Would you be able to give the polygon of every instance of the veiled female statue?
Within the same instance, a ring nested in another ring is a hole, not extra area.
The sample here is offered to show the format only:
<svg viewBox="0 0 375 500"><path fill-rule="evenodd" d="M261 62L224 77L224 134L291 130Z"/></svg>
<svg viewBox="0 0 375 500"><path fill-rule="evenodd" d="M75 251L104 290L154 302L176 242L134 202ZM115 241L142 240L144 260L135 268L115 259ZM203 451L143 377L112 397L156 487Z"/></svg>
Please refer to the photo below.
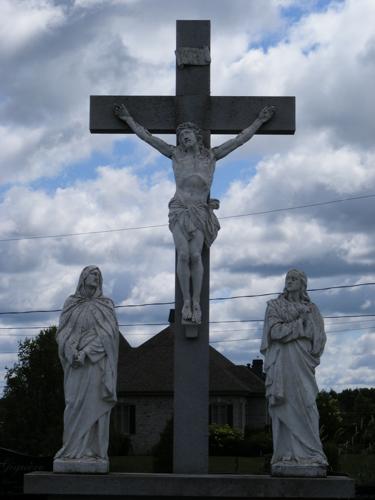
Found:
<svg viewBox="0 0 375 500"><path fill-rule="evenodd" d="M54 462L54 472L108 472L108 449L110 412L116 401L116 386L119 334L118 325L112 300L102 295L102 274L97 266L87 266L82 270L75 294L68 297L61 313L57 335L59 356L64 372L64 383L65 403L63 445L56 455Z"/></svg>
<svg viewBox="0 0 375 500"><path fill-rule="evenodd" d="M322 448L319 433L319 416L316 403L318 389L315 378L315 369L319 363L326 341L323 319L316 305L312 303L307 292L307 278L304 272L293 269L286 274L284 291L279 297L268 302L265 319L261 350L265 357L266 391L270 416L272 420L273 442L272 472L277 474L296 475L325 475L327 460Z"/></svg>

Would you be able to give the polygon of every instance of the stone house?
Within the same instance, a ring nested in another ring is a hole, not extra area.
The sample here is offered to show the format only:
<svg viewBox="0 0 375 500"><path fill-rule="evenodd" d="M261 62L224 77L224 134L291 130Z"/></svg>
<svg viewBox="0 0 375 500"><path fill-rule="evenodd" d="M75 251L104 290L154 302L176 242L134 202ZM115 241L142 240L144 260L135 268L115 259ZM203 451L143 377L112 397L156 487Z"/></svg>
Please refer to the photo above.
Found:
<svg viewBox="0 0 375 500"><path fill-rule="evenodd" d="M173 338L172 328L168 327L138 347L132 348L121 334L120 341L118 372L118 403L113 411L112 419L116 429L130 437L134 454L141 455L150 454L153 446L158 442L167 422L173 415ZM235 365L210 345L210 369L209 415L210 423L227 424L243 431L247 425L252 428L263 428L267 421L264 381L262 377L262 361L256 359L252 366Z"/></svg>

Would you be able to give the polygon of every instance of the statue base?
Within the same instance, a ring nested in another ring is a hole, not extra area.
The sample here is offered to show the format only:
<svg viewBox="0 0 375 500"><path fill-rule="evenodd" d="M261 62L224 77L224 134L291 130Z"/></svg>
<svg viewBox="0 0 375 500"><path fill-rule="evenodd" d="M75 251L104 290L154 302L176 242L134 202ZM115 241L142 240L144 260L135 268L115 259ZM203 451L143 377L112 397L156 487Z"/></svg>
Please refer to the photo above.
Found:
<svg viewBox="0 0 375 500"><path fill-rule="evenodd" d="M47 472L33 472L24 476L24 493L35 495L47 495L49 500L109 500L171 500L177 498L188 498L192 500L261 500L270 500L281 499L285 500L318 499L354 499L355 495L354 481L348 477L338 476L329 476L325 478L280 478L267 475L195 474L110 473L106 475L65 474L55 474Z"/></svg>
<svg viewBox="0 0 375 500"><path fill-rule="evenodd" d="M109 461L105 459L96 459L55 459L53 463L53 473L90 474L107 474L109 471Z"/></svg>
<svg viewBox="0 0 375 500"><path fill-rule="evenodd" d="M271 467L271 475L275 477L290 477L323 478L327 477L327 467L324 465L310 465L288 464L272 464Z"/></svg>

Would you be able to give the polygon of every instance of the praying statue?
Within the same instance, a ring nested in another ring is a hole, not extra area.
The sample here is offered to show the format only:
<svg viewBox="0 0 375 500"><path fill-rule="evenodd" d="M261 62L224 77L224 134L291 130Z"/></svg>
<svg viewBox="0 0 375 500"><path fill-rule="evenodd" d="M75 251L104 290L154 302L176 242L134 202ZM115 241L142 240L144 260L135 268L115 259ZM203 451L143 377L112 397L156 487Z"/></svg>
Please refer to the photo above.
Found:
<svg viewBox="0 0 375 500"><path fill-rule="evenodd" d="M65 400L63 446L56 454L54 460L54 472L87 472L104 473L108 472L108 454L110 413L117 400L116 393L117 366L119 342L119 329L112 300L103 296L102 287L103 280L100 269L95 266L87 266L81 272L76 292L67 298L60 317L57 333L58 353L64 372L64 388Z"/></svg>
<svg viewBox="0 0 375 500"><path fill-rule="evenodd" d="M152 146L162 154L171 159L176 185L176 191L169 203L169 228L172 233L177 253L177 274L182 293L183 303L181 314L183 323L201 324L200 298L203 276L202 250L204 245L210 247L215 239L220 228L218 220L213 211L219 208L219 200L210 198L210 190L212 185L216 161L221 159L251 139L261 125L271 119L275 111L275 106L267 106L262 109L252 124L235 137L214 148L208 148L204 146L202 132L196 124L189 122L182 123L176 128L177 146L170 145L161 139L152 135L148 130L135 121L124 104L114 104L114 113L121 120L125 122L138 137Z"/></svg>
<svg viewBox="0 0 375 500"><path fill-rule="evenodd" d="M273 456L271 461L272 475L308 475L322 476L326 474L327 460L322 448L319 432L319 416L316 403L318 389L315 377L315 368L319 365L326 341L323 319L317 306L311 301L307 291L307 278L304 272L292 268L286 275L284 292L277 298L269 301L266 310L263 335L260 352L265 356L266 390L269 412L272 422L273 444Z"/></svg>

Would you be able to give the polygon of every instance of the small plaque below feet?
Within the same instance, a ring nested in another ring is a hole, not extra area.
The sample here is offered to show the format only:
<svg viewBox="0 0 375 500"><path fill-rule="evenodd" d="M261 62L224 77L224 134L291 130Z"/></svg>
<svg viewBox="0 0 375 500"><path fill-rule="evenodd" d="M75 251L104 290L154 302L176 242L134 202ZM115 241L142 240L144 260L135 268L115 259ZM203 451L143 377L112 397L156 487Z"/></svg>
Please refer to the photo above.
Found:
<svg viewBox="0 0 375 500"><path fill-rule="evenodd" d="M107 474L109 471L109 460L101 459L55 459L53 463L53 473L71 473L94 474Z"/></svg>
<svg viewBox="0 0 375 500"><path fill-rule="evenodd" d="M327 476L327 467L324 465L309 465L287 464L275 464L271 466L271 475L278 477L307 477L314 478L312 477L321 478Z"/></svg>
<svg viewBox="0 0 375 500"><path fill-rule="evenodd" d="M185 329L185 337L188 338L197 338L198 336L198 325L191 322L190 323L184 322L186 323L181 323L184 325Z"/></svg>

